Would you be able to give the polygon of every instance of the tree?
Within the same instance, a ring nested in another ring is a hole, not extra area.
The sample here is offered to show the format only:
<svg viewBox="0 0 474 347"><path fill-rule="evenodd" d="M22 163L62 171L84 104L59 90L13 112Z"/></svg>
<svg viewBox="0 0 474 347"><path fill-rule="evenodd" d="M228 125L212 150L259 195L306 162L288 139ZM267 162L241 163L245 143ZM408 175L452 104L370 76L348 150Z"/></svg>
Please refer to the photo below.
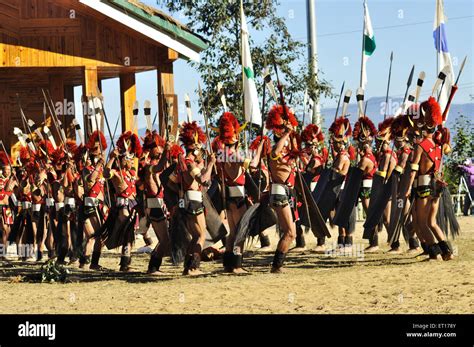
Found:
<svg viewBox="0 0 474 347"><path fill-rule="evenodd" d="M466 159L474 157L474 125L469 118L461 114L456 120L456 122L452 129L453 134L455 134L452 140L452 154L447 158L444 173L446 182L448 183L451 191L457 191L462 172L459 167Z"/></svg>
<svg viewBox="0 0 474 347"><path fill-rule="evenodd" d="M241 61L240 52L240 0L198 0L196 1L172 1L167 6L171 12L182 12L190 21L186 24L194 31L208 39L210 47L202 53L201 64L190 63L198 69L203 82L203 92L209 99L208 108L211 118L216 119L222 111L220 100L216 97L218 81L223 83L228 106L233 113L241 119L243 118ZM273 65L273 56L278 67L287 103L291 97L292 105L300 105L294 110L301 113L303 96L306 87L310 96L313 100L321 93L327 96L331 96L331 86L319 76L319 83L315 83L310 76L308 64L298 65L298 60L304 55L306 45L293 39L290 34L283 18L277 16L276 9L279 4L277 1L253 1L246 0L243 4L249 30L265 31L267 38L264 43L257 46L250 36L251 52L258 93L262 95L262 79L258 78L265 65ZM267 91L266 113L272 102Z"/></svg>

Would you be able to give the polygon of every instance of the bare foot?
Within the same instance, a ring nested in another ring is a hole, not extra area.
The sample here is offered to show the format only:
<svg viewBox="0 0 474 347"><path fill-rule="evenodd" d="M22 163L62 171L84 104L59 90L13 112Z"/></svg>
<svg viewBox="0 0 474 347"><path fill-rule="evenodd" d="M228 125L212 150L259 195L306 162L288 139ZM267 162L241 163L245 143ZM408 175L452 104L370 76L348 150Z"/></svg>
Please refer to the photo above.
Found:
<svg viewBox="0 0 474 347"><path fill-rule="evenodd" d="M326 252L326 246L324 245L319 245L315 247L313 251L317 253L322 254Z"/></svg>
<svg viewBox="0 0 474 347"><path fill-rule="evenodd" d="M429 257L429 261L439 261L443 260L442 256L439 254L433 257L434 256L431 256Z"/></svg>
<svg viewBox="0 0 474 347"><path fill-rule="evenodd" d="M272 267L271 272L272 273L278 274L285 273L285 272L282 267L278 268L274 267Z"/></svg>
<svg viewBox="0 0 474 347"><path fill-rule="evenodd" d="M306 249L306 247L295 247L291 249L290 248L289 252L304 252Z"/></svg>
<svg viewBox="0 0 474 347"><path fill-rule="evenodd" d="M375 253L379 251L379 246L371 246L367 247L364 251L366 253Z"/></svg>
<svg viewBox="0 0 474 347"><path fill-rule="evenodd" d="M411 248L407 250L408 255L409 254L417 253L421 250L420 249L419 247L415 248Z"/></svg>
<svg viewBox="0 0 474 347"><path fill-rule="evenodd" d="M184 269L183 274L185 276L195 276L204 275L207 274L199 269Z"/></svg>
<svg viewBox="0 0 474 347"><path fill-rule="evenodd" d="M453 260L454 259L454 255L450 253L442 255L442 259L445 261Z"/></svg>
<svg viewBox="0 0 474 347"><path fill-rule="evenodd" d="M107 270L103 267L97 264L98 265L93 265L92 263L89 267L90 270L103 271Z"/></svg>
<svg viewBox="0 0 474 347"><path fill-rule="evenodd" d="M147 272L148 275L157 276L165 276L169 275L169 273L163 272L159 270L152 272Z"/></svg>
<svg viewBox="0 0 474 347"><path fill-rule="evenodd" d="M387 253L388 254L402 254L402 250L401 252L400 248L392 248L394 249L390 249Z"/></svg>
<svg viewBox="0 0 474 347"><path fill-rule="evenodd" d="M240 275L243 274L248 274L250 273L246 270L242 268L234 268L232 272L232 273Z"/></svg>

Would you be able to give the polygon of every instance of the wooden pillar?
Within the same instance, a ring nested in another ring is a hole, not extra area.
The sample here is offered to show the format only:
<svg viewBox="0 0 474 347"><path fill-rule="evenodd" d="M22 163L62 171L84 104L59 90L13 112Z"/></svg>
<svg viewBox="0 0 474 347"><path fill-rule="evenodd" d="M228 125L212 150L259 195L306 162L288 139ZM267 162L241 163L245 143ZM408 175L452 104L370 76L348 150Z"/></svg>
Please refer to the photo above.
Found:
<svg viewBox="0 0 474 347"><path fill-rule="evenodd" d="M82 102L83 116L84 132L87 139L90 131L89 128L87 114L87 105L86 101L87 101L86 97L94 96L98 96L98 76L97 67L85 67L84 72L83 89Z"/></svg>
<svg viewBox="0 0 474 347"><path fill-rule="evenodd" d="M64 118L64 124L66 135L68 139L76 140L76 132L74 126L72 122L75 117L74 96L74 85L68 85L64 87L64 98L66 103L65 108L66 112Z"/></svg>
<svg viewBox="0 0 474 347"><path fill-rule="evenodd" d="M131 130L137 133L139 129L136 129L135 122L133 114L133 106L136 100L136 95L135 74L133 73L120 74L120 87L121 109L121 116L122 132L126 131Z"/></svg>
<svg viewBox="0 0 474 347"><path fill-rule="evenodd" d="M174 92L174 84L173 65L172 60L168 62L160 65L157 72L158 90L158 112L159 116L158 118L160 133L163 137L165 134L165 124L168 124L169 134L175 136L177 132L178 124L178 100L177 96ZM165 118L166 102L172 104L172 108L170 118L167 122Z"/></svg>
<svg viewBox="0 0 474 347"><path fill-rule="evenodd" d="M53 112L56 112L58 118L62 124L63 130L65 125L64 111L65 107L64 102L65 97L64 90L64 76L60 74L53 74L49 76L49 88L52 100L54 107ZM60 135L56 128L52 124L50 119L47 120L48 125L51 124L52 133L55 139L57 144L61 144Z"/></svg>

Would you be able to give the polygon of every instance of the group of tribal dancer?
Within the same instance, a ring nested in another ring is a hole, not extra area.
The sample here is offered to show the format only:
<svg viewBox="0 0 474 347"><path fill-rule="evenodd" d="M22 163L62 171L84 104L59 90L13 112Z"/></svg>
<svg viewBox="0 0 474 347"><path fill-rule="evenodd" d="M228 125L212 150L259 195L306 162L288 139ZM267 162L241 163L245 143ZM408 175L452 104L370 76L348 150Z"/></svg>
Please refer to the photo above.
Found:
<svg viewBox="0 0 474 347"><path fill-rule="evenodd" d="M213 129L214 139L209 139L209 129L203 129L195 121L181 122L175 142L149 127L142 139L130 131L122 133L106 159L107 140L101 130L94 130L80 145L70 139L59 145L48 139L29 135L29 142L21 147L15 164L4 150L0 154L0 189L2 252L11 243L31 246L26 254L21 254L22 261L28 258L44 261L44 252L61 264L76 264L81 268L104 270L99 263L104 248L113 249L121 247L120 271L131 271L131 252L140 220L146 219L147 225L156 235L158 243L151 253L147 273L161 276L163 258L170 256L174 264L184 262L184 275L199 275L201 259L222 259L224 271L238 274L248 272L243 267L244 247L250 238L257 237L265 250L270 247L268 228L276 225L280 236L271 265L271 273L282 272L286 256L296 241L296 249L305 249L305 232L312 231L317 239L316 252L327 253L326 239L330 237L328 225L338 230L337 250L348 253L353 246L356 210L359 200L366 217L363 236L369 243L366 253L379 251L379 234L386 229L391 253L401 253L400 235L404 237L410 253L421 253L431 259L453 260L453 250L447 239L449 227L454 235L459 229L452 215L449 193L442 179L443 155L449 153L449 130L445 125L447 109L442 110L435 97L418 103L420 81L416 93L405 100L397 116L387 117L376 127L364 111L363 98L358 91L359 115L352 125L346 112L351 92L341 93L339 101L343 100L342 114L337 113L329 129L327 142L320 127L312 123L301 129L293 110L285 104L281 85L279 102L273 105L264 119L260 135L249 142L249 151L243 151L242 132L245 127L231 112L223 112ZM223 246L219 251L216 245L219 241Z"/></svg>

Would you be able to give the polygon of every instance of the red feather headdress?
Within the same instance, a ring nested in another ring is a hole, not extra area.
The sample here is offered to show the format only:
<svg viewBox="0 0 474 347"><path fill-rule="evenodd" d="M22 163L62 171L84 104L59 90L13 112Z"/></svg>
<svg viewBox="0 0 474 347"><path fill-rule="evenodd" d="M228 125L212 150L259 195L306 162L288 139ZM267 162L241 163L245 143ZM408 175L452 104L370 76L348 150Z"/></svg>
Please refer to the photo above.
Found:
<svg viewBox="0 0 474 347"><path fill-rule="evenodd" d="M294 127L298 126L298 122L294 114L291 109L286 106L284 110L282 105L274 105L269 112L266 121L266 128L273 131L278 137L284 132L288 125L290 125ZM285 109L288 119L284 119L284 111Z"/></svg>
<svg viewBox="0 0 474 347"><path fill-rule="evenodd" d="M338 117L332 124L328 130L331 135L332 139L338 142L342 141L346 142L348 137L352 136L352 130L349 119L345 117Z"/></svg>
<svg viewBox="0 0 474 347"><path fill-rule="evenodd" d="M420 116L423 120L426 127L431 129L441 124L442 124L442 117L441 108L437 101L432 97L430 96L428 100L420 104Z"/></svg>
<svg viewBox="0 0 474 347"><path fill-rule="evenodd" d="M103 150L107 148L107 145L106 140L104 135L101 131L97 130L96 129L89 137L86 147L89 151L90 150L95 147L95 143L99 141L99 137L100 138L102 151Z"/></svg>
<svg viewBox="0 0 474 347"><path fill-rule="evenodd" d="M236 117L230 112L224 112L220 118L218 123L219 129L219 137L222 142L226 144L233 144L238 141L238 137L240 132L245 126L245 125L241 127Z"/></svg>
<svg viewBox="0 0 474 347"><path fill-rule="evenodd" d="M128 154L133 155L137 157L140 157L142 153L142 147L139 140L138 136L130 131L127 131L120 136L117 142L117 147L119 151L122 155Z"/></svg>
<svg viewBox="0 0 474 347"><path fill-rule="evenodd" d="M22 163L24 164L30 160L33 160L32 155L28 147L21 146L20 149L19 157Z"/></svg>
<svg viewBox="0 0 474 347"><path fill-rule="evenodd" d="M175 145L172 145L169 151L170 158L177 159L179 156L184 154L184 151L182 147L177 144L173 144Z"/></svg>
<svg viewBox="0 0 474 347"><path fill-rule="evenodd" d="M182 126L180 132L179 138L185 147L186 148L191 148L192 146L197 144L202 145L206 142L206 135L198 124L194 121L192 122L185 122Z"/></svg>
<svg viewBox="0 0 474 347"><path fill-rule="evenodd" d="M263 140L264 142L262 150L262 155L267 155L270 153L271 149L271 145L270 140L267 136L263 136ZM260 144L262 138L261 136L257 136L252 142L249 147L249 149L256 152Z"/></svg>
<svg viewBox="0 0 474 347"><path fill-rule="evenodd" d="M38 144L38 153L35 154L35 158L42 159L50 158L55 151L53 146L51 142L48 140L41 140Z"/></svg>
<svg viewBox="0 0 474 347"><path fill-rule="evenodd" d="M407 117L405 116L398 116L393 120L391 125L390 128L390 139L397 139L401 140L405 139L409 126L409 122Z"/></svg>
<svg viewBox="0 0 474 347"><path fill-rule="evenodd" d="M324 141L324 135L319 127L315 124L308 124L305 129L302 131L301 136L302 141L306 143L316 143L314 142L320 143Z"/></svg>
<svg viewBox="0 0 474 347"><path fill-rule="evenodd" d="M146 135L143 139L143 150L145 151L149 151L157 147L164 147L166 142L165 141L157 132L158 131L154 130L151 132L147 129L146 134Z"/></svg>
<svg viewBox="0 0 474 347"><path fill-rule="evenodd" d="M373 137L377 134L377 130L375 126L371 120L366 116L361 116L357 121L354 126L353 135L354 140L361 142L363 142L367 141L369 137Z"/></svg>
<svg viewBox="0 0 474 347"><path fill-rule="evenodd" d="M58 146L56 150L55 149L51 155L50 156L51 160L55 166L59 164L63 161L65 157L65 153L62 146Z"/></svg>
<svg viewBox="0 0 474 347"><path fill-rule="evenodd" d="M9 162L9 158L8 154L3 151L0 151L0 164L3 166L8 166L11 161L11 158Z"/></svg>
<svg viewBox="0 0 474 347"><path fill-rule="evenodd" d="M394 120L394 117L388 117L383 121L378 124L378 132L377 139L381 141L387 141L390 139L391 133L390 135L391 126Z"/></svg>

